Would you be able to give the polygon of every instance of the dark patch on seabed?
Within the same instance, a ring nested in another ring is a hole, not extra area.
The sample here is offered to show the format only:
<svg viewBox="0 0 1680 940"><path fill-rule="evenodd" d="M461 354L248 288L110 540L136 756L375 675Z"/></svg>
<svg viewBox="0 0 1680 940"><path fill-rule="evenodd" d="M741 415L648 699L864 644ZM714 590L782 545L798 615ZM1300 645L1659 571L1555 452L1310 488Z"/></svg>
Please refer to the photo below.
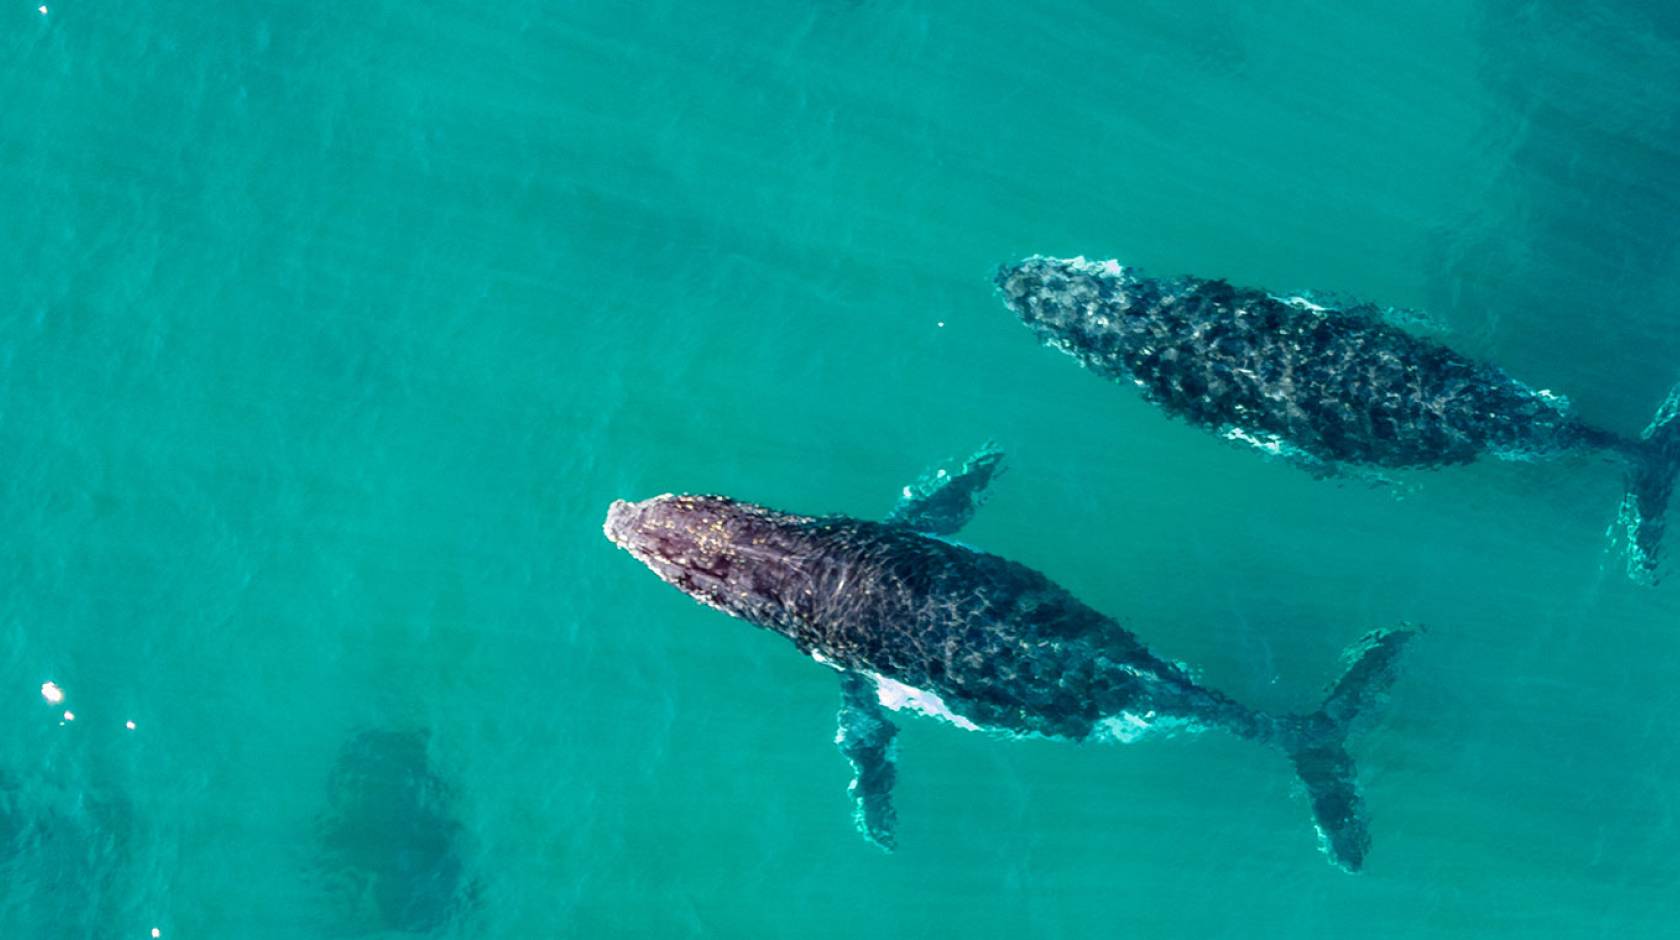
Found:
<svg viewBox="0 0 1680 940"><path fill-rule="evenodd" d="M463 920L476 905L479 889L464 860L465 829L455 817L455 789L435 771L429 756L429 736L423 731L364 730L353 735L344 745L328 780L327 808L319 820L321 858L314 874L323 886L346 934L357 935L386 931L431 935Z"/></svg>
<svg viewBox="0 0 1680 940"><path fill-rule="evenodd" d="M0 768L0 885L11 886L30 882L59 887L58 903L47 907L31 906L32 895L0 889L0 937L100 937L121 935L127 924L138 923L138 901L123 886L121 874L131 867L135 833L133 806L123 796L80 785L54 786L38 779L25 785Z"/></svg>

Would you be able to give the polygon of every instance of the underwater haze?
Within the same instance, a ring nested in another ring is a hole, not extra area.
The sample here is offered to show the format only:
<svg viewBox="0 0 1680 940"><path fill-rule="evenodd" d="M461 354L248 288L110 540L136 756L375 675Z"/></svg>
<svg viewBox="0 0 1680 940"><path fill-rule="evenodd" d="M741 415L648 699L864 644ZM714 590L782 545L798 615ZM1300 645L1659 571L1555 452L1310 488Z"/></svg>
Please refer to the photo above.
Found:
<svg viewBox="0 0 1680 940"><path fill-rule="evenodd" d="M1669 937L1680 914L1680 574L1652 588L1629 582L1612 542L1623 468L1603 458L1506 462L1321 480L1185 425L1037 343L992 287L997 266L1035 253L1096 258L1282 290L1323 289L1429 312L1436 336L1570 400L1591 424L1635 435L1680 374L1680 13L1633 0L1341 3L814 0L786 3L185 3L10 0L0 7L0 320L0 933L8 937L1035 937ZM1216 732L1110 745L1003 740L908 716L899 722L898 851L887 855L857 835L835 737L836 679L783 641L673 592L601 535L608 503L674 492L719 493L794 512L880 518L919 471L994 438L1010 463L961 541L1033 566L1240 702L1281 712L1315 706L1343 648L1373 628L1423 623L1378 723L1354 741L1373 844L1359 875L1325 864L1300 786L1280 753Z"/></svg>

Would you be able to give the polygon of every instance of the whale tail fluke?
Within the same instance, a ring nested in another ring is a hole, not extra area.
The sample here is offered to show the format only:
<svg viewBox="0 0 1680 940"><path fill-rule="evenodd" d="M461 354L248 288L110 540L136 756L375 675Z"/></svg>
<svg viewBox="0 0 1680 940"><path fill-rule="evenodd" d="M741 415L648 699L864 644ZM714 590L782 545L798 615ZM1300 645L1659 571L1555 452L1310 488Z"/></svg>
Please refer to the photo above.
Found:
<svg viewBox="0 0 1680 940"><path fill-rule="evenodd" d="M1362 801L1356 785L1356 766L1344 744L1360 717L1370 714L1371 707L1384 696L1396 675L1397 661L1406 643L1419 631L1406 627L1373 631L1344 653L1345 670L1331 688L1320 710L1298 719L1286 749L1307 790L1322 849L1338 867L1353 873L1360 869L1371 843Z"/></svg>
<svg viewBox="0 0 1680 940"><path fill-rule="evenodd" d="M1618 522L1626 532L1627 575L1637 582L1654 585L1658 578L1659 552L1665 526L1666 512L1680 468L1680 385L1676 385L1670 392L1643 433L1628 472L1626 492L1621 505Z"/></svg>

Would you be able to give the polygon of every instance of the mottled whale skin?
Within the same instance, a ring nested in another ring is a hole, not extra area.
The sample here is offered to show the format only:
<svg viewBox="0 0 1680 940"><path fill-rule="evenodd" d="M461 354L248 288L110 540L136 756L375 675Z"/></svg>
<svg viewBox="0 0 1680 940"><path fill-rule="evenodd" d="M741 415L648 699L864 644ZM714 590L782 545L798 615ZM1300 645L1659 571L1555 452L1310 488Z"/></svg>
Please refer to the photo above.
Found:
<svg viewBox="0 0 1680 940"><path fill-rule="evenodd" d="M606 536L667 582L702 603L787 637L800 651L841 672L849 690L839 740L845 750L849 733L863 740L858 787L870 788L884 806L892 780L891 766L879 759L890 743L878 715L861 714L873 705L855 692L871 686L883 705L935 715L963 729L1071 740L1132 740L1148 729L1219 729L1285 750L1308 786L1324 847L1335 863L1350 871L1361 867L1369 841L1344 742L1354 715L1389 684L1393 661L1411 632L1382 630L1365 638L1321 709L1305 716L1274 716L1252 709L1196 682L1183 667L1150 651L1136 636L1031 568L894 523L789 514L719 496L667 495L636 503L613 502L604 525ZM891 847L889 823L865 828L873 840Z"/></svg>
<svg viewBox="0 0 1680 940"><path fill-rule="evenodd" d="M1579 422L1562 396L1532 388L1492 365L1461 355L1436 340L1407 333L1369 303L1337 308L1204 278L1151 278L1115 263L1036 256L1002 268L995 279L1005 302L1044 343L1072 355L1097 375L1133 386L1168 414L1324 473L1344 464L1383 468L1436 467L1470 462L1483 455L1530 461L1586 450L1608 451L1627 460L1630 474L1620 519L1628 535L1628 571L1638 581L1655 582L1665 509L1680 462L1680 386L1671 394L1641 438L1627 438Z"/></svg>

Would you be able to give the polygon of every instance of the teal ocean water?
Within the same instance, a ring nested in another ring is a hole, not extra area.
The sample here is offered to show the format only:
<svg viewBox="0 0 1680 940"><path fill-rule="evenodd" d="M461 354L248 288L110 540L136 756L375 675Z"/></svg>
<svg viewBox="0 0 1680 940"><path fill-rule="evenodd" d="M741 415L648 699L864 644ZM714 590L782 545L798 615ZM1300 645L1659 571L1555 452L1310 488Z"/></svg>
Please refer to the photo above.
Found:
<svg viewBox="0 0 1680 940"><path fill-rule="evenodd" d="M1392 485L1317 480L1184 425L1033 342L990 286L996 265L1036 252L1097 257L1269 287L1327 289L1428 310L1454 346L1571 398L1588 421L1637 433L1680 371L1680 19L1671 6L1622 2L972 4L951 2L195 4L14 0L0 11L0 558L0 933L8 937L1032 937L1669 936L1680 913L1680 577L1652 589L1628 582L1606 536L1621 493L1619 466L1591 458L1394 473ZM1374 839L1364 873L1337 872L1316 850L1305 798L1279 754L1213 732L1112 747L998 740L922 719L901 721L899 852L887 856L856 836L834 739L835 680L788 645L672 592L601 536L611 499L715 491L794 511L880 516L921 468L991 438L1011 465L963 540L1038 568L1237 699L1282 711L1315 703L1344 646L1371 627L1424 622L1380 724L1355 741Z"/></svg>

